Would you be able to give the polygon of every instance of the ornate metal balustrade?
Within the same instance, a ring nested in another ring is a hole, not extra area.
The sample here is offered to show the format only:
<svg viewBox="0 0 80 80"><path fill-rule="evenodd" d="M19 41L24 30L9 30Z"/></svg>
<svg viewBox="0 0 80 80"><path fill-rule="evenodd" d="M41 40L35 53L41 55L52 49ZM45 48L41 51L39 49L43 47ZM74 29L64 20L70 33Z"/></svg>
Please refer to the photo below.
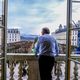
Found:
<svg viewBox="0 0 80 80"><path fill-rule="evenodd" d="M8 80L25 80L26 79L27 80L40 80L39 73L38 65L37 58L33 55L35 54L28 53L30 54L26 54L22 53L23 54L19 53L21 54L16 53L18 54L14 53L7 53L7 66L6 64L7 68L7 76ZM65 63L66 59L65 54L60 54L60 55L56 57L56 61L55 65L57 66L54 67L52 72L53 80L65 80ZM71 76L70 74L71 79L69 80L79 80L80 78L80 77L79 73L80 75L79 71L80 73L79 69L80 65L78 64L76 63L78 62L72 62L71 60ZM72 59L74 59L80 61L80 55L74 54L71 55ZM27 73L27 75L25 76L23 77L23 68L24 66ZM17 66L17 69L14 68ZM25 79L24 78L25 77Z"/></svg>

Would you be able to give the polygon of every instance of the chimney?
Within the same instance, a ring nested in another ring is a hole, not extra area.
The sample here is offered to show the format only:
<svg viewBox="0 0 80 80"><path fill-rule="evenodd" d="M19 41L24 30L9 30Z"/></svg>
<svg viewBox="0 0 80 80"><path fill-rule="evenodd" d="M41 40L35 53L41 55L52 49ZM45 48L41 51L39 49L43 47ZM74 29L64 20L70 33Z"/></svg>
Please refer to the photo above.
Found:
<svg viewBox="0 0 80 80"><path fill-rule="evenodd" d="M60 31L62 29L62 25L60 23L59 28Z"/></svg>

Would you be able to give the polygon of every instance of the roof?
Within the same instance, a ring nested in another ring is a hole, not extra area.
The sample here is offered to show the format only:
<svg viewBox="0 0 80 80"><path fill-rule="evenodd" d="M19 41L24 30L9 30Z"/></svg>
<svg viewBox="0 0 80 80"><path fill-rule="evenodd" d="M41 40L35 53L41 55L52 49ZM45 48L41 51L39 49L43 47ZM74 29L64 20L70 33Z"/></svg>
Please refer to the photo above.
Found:
<svg viewBox="0 0 80 80"><path fill-rule="evenodd" d="M18 41L20 42L8 43L7 46L8 53L14 52L12 53L26 53L31 52L33 46L33 42L31 41Z"/></svg>
<svg viewBox="0 0 80 80"><path fill-rule="evenodd" d="M8 33L19 33L21 32L17 29L8 29L8 31L7 29Z"/></svg>
<svg viewBox="0 0 80 80"><path fill-rule="evenodd" d="M59 29L55 31L56 34L59 33L68 31L67 30L67 28L63 28L65 29Z"/></svg>

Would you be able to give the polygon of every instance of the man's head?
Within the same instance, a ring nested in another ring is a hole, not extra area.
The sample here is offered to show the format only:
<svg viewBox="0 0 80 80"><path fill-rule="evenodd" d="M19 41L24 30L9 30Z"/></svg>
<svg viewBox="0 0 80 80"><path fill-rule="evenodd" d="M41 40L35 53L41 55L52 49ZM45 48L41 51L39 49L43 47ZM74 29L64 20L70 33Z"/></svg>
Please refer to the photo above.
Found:
<svg viewBox="0 0 80 80"><path fill-rule="evenodd" d="M42 35L47 34L51 33L50 32L49 28L45 27L43 28L42 29Z"/></svg>

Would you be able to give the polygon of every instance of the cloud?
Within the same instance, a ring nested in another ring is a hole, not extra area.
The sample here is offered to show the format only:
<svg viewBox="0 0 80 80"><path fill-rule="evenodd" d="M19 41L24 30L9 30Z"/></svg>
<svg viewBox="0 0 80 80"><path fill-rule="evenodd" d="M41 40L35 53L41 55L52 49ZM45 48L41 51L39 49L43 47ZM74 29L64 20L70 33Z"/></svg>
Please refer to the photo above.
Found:
<svg viewBox="0 0 80 80"><path fill-rule="evenodd" d="M66 23L66 15L67 3L66 1L68 0L9 0L8 13L8 27L11 28L19 28L21 32L21 33L36 34L41 34L39 33L41 29L41 28L46 26L50 28L51 32L53 32L58 28L59 24L61 24L65 25ZM76 16L80 14L78 12L80 11L80 7L79 7L80 6L75 6L73 13L74 12L73 16L74 15L73 19L74 18L78 19L80 18L78 16ZM77 11L77 7L78 7L78 9ZM76 13L78 14L76 15L75 13ZM75 10L76 7L76 11Z"/></svg>
<svg viewBox="0 0 80 80"><path fill-rule="evenodd" d="M0 17L2 14L2 0L0 0Z"/></svg>
<svg viewBox="0 0 80 80"><path fill-rule="evenodd" d="M79 19L80 21L80 4L78 4L74 3L73 5L73 9L72 18L76 23Z"/></svg>
<svg viewBox="0 0 80 80"><path fill-rule="evenodd" d="M3 0L0 0L1 3Z"/></svg>

